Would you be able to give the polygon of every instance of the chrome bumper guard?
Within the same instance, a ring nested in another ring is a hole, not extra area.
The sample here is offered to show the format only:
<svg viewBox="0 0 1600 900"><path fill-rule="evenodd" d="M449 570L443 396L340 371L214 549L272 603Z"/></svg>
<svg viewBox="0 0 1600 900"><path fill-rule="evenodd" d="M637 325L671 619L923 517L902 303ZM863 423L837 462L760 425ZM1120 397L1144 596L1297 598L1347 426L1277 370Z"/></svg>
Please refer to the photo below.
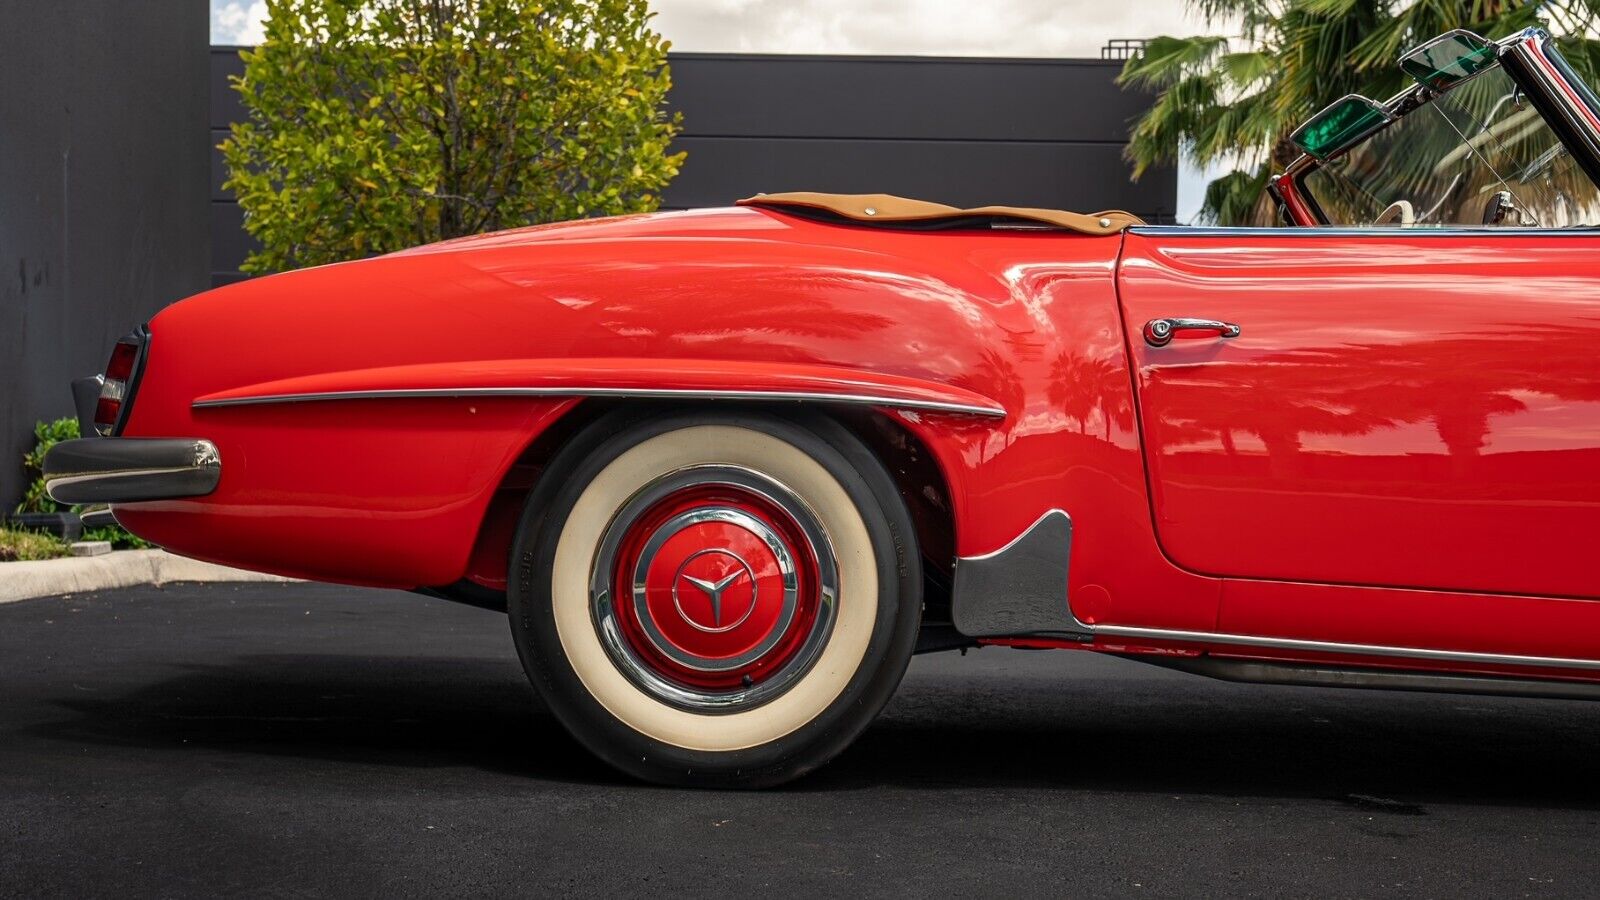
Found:
<svg viewBox="0 0 1600 900"><path fill-rule="evenodd" d="M199 439L112 438L75 439L54 445L43 460L43 474L49 496L60 504L121 503L203 496L215 491L220 479L221 464L217 449L210 441Z"/></svg>

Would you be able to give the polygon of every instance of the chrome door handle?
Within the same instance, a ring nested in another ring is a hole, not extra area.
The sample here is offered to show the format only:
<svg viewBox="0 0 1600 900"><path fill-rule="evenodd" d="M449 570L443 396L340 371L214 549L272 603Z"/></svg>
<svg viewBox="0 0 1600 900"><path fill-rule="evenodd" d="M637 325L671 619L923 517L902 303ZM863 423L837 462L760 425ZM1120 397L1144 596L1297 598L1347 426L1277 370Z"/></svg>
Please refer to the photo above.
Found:
<svg viewBox="0 0 1600 900"><path fill-rule="evenodd" d="M1222 338L1231 338L1238 337L1243 329L1238 325L1216 320L1178 317L1152 319L1144 326L1143 335L1146 342L1153 347L1163 347L1170 343L1177 334L1184 331L1203 331L1212 332Z"/></svg>

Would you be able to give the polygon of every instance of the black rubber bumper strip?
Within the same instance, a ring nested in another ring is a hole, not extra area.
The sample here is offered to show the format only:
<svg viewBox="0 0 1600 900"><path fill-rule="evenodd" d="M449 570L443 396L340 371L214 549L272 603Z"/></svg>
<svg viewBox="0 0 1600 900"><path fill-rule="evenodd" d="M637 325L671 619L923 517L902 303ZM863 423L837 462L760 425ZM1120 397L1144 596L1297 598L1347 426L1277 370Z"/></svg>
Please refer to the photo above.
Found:
<svg viewBox="0 0 1600 900"><path fill-rule="evenodd" d="M120 503L203 496L213 492L220 480L221 464L217 449L209 440L197 439L85 438L55 444L43 460L43 473L49 497L60 503Z"/></svg>

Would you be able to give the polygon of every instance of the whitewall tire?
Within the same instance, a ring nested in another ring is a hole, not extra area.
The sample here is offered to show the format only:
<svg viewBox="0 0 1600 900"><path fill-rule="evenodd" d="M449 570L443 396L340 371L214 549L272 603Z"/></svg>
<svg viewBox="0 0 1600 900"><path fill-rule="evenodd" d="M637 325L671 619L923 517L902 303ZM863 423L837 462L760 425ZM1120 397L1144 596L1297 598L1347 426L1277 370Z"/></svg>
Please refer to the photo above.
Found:
<svg viewBox="0 0 1600 900"><path fill-rule="evenodd" d="M883 465L845 429L827 418L723 411L642 415L637 410L607 415L573 439L548 466L528 504L514 547L509 600L513 633L528 675L556 715L588 748L631 775L662 783L758 788L796 777L833 757L869 724L898 684L915 644L921 605L920 563L907 510Z"/></svg>

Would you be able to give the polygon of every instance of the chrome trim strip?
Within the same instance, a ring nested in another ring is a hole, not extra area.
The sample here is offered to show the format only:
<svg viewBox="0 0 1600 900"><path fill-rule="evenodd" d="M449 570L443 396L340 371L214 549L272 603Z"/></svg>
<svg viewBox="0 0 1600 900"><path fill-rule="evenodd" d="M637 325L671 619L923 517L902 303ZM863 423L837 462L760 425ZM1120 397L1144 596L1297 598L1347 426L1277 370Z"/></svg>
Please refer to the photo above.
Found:
<svg viewBox="0 0 1600 900"><path fill-rule="evenodd" d="M1503 654L1468 651L1456 651L1332 642L1312 640L1110 625L1094 625L1093 632L1096 637L1107 636L1190 642L1365 656L1397 657L1410 659L1502 665L1569 668L1600 670L1600 659L1579 659Z"/></svg>
<svg viewBox="0 0 1600 900"><path fill-rule="evenodd" d="M196 409L268 404L367 399L409 399L475 397L597 397L641 399L721 400L775 400L841 403L899 408L987 417L1006 417L1004 408L936 401L885 397L880 395L774 390L727 390L582 387L508 387L490 388L388 389L357 391L335 391L195 401L192 406Z"/></svg>
<svg viewBox="0 0 1600 900"><path fill-rule="evenodd" d="M147 468L112 470L79 474L64 474L50 476L47 481L47 491L69 486L118 479L137 477L156 477L191 472L202 467L190 466Z"/></svg>
<svg viewBox="0 0 1600 900"><path fill-rule="evenodd" d="M975 562L999 558L1013 550L1026 539L1048 519L1056 516L1065 517L1070 523L1070 515L1058 507L1052 507L1039 516L1026 528L1000 548L987 553L971 556L962 556L958 558L960 562Z"/></svg>
<svg viewBox="0 0 1600 900"><path fill-rule="evenodd" d="M105 526L114 526L118 524L113 511L107 506L101 505L84 511L80 515L80 519L85 527L94 528Z"/></svg>
<svg viewBox="0 0 1600 900"><path fill-rule="evenodd" d="M1238 683L1388 690L1586 700L1600 700L1600 683L1589 681L1558 681L1521 674L1491 675L1466 675L1434 670L1415 670L1294 662L1213 656L1176 656L1153 654L1115 654L1122 658L1186 673Z"/></svg>
<svg viewBox="0 0 1600 900"><path fill-rule="evenodd" d="M1570 131L1570 136L1583 146L1572 146L1572 141L1550 122L1552 130L1591 180L1600 185L1600 139L1596 133L1593 110L1584 105L1578 94L1579 86L1573 86L1551 58L1551 36L1540 28L1532 27L1511 38L1503 54L1516 62L1538 90L1528 92L1537 109L1537 95L1542 93L1556 115ZM1515 67L1507 73L1521 85ZM1548 120L1541 108L1539 114Z"/></svg>

